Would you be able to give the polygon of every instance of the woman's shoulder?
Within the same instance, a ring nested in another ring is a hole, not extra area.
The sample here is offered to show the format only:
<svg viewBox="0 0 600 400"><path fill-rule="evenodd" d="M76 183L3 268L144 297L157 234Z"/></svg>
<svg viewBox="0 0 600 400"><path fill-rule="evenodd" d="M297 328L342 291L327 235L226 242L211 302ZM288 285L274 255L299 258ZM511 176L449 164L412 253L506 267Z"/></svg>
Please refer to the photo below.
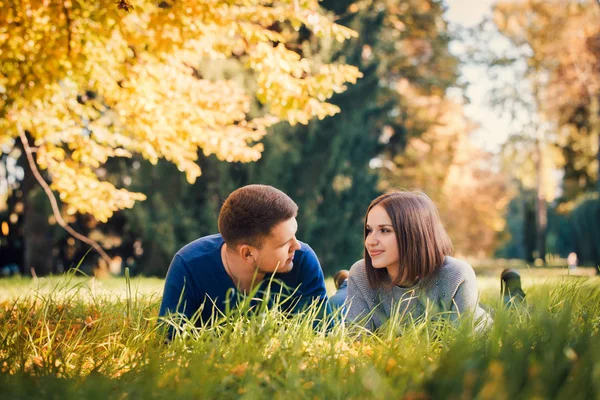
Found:
<svg viewBox="0 0 600 400"><path fill-rule="evenodd" d="M364 259L360 259L352 265L349 271L348 288L348 295L349 297L360 293L361 297L370 304L376 297L378 289L374 289L370 286L368 278Z"/></svg>
<svg viewBox="0 0 600 400"><path fill-rule="evenodd" d="M359 287L361 291L365 292L373 292L369 284L364 258L354 263L350 269L349 274L349 287L352 286Z"/></svg>
<svg viewBox="0 0 600 400"><path fill-rule="evenodd" d="M438 268L434 274L437 278L441 278L445 279L452 278L452 280L462 281L467 280L475 279L475 273L471 265L467 262L463 260L455 258L451 256L445 256L443 265Z"/></svg>
<svg viewBox="0 0 600 400"><path fill-rule="evenodd" d="M351 267L349 271L349 276L354 278L359 277L365 277L366 279L366 268L364 259L359 259L361 260L356 261Z"/></svg>

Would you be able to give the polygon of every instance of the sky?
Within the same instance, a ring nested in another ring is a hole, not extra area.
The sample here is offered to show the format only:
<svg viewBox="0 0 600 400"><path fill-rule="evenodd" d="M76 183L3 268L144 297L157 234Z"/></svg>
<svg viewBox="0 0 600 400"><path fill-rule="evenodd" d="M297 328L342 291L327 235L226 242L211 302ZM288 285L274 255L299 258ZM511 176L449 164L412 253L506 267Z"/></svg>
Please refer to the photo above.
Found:
<svg viewBox="0 0 600 400"><path fill-rule="evenodd" d="M507 140L510 129L510 123L508 118L500 116L498 111L487 104L490 81L487 77L485 68L472 65L464 65L461 71L462 76L469 84L466 94L472 102L465 106L465 115L480 127L472 133L471 138L474 144L486 150L493 152L498 152L502 144ZM445 16L450 24L472 27L478 23L485 17L491 15L491 6L494 0L445 0L448 10Z"/></svg>

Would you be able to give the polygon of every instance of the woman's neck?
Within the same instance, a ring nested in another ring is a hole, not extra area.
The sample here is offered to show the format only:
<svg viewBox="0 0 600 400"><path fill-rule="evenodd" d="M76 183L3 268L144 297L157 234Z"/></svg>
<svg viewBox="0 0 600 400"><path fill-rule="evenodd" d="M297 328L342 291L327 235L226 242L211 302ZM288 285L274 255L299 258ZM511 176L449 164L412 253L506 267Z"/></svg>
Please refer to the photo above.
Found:
<svg viewBox="0 0 600 400"><path fill-rule="evenodd" d="M390 282L394 282L398 277L400 273L400 267L398 266L396 267L388 267L386 268L390 279ZM405 288L409 288L415 285L418 281L406 280L400 282L396 284L397 286Z"/></svg>

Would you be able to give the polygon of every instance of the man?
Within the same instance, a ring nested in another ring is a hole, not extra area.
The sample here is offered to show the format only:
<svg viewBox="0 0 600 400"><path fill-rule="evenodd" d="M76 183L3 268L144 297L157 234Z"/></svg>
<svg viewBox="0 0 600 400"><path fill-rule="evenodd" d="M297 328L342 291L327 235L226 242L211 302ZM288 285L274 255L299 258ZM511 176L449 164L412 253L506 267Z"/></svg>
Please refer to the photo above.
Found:
<svg viewBox="0 0 600 400"><path fill-rule="evenodd" d="M298 208L291 198L274 187L262 185L248 185L232 192L222 206L218 221L219 234L203 237L185 246L176 253L168 270L159 317L174 313L182 313L190 320L199 310L199 321L208 322L226 310L226 304L237 300L237 294L248 294L260 284L259 290L265 289L273 277L274 282L281 281L284 285L274 284L270 293L277 293L287 287L289 295L293 293L296 309L316 301L327 302L323 273L314 251L308 245L296 240L297 223L296 219Z"/></svg>
<svg viewBox="0 0 600 400"><path fill-rule="evenodd" d="M330 305L334 310L344 306L346 300L347 294L347 288L349 273L349 271L345 269L342 269L335 274L333 279L336 290L336 292L329 300Z"/></svg>

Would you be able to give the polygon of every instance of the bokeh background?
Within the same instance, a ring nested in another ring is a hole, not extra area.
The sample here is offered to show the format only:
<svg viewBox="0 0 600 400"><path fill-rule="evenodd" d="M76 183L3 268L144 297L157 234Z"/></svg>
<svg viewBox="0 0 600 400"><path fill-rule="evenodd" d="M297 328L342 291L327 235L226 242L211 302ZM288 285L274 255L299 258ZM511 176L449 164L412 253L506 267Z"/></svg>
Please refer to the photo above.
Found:
<svg viewBox="0 0 600 400"><path fill-rule="evenodd" d="M243 13L231 2L199 2L193 7L174 2L101 2L2 2L0 22L0 267L4 275L58 274L76 266L89 273L121 275L127 266L132 274L163 277L175 252L191 240L216 232L219 207L232 190L252 182L272 185L289 194L299 206L299 239L313 246L327 276L361 258L364 213L372 198L394 188L421 189L434 199L458 255L477 265L501 268L506 266L567 267L569 253L576 253L578 266L600 266L600 149L600 2L593 0L466 1L448 0L280 2L261 9L253 1ZM21 134L26 137L38 168L57 196L60 215L72 228L99 243L113 261L105 260L62 228L26 157ZM360 71L335 67L315 73L315 66L355 66ZM302 67L295 56L308 60L314 69ZM355 30L355 35L322 21ZM289 53L276 54L282 42Z"/></svg>

